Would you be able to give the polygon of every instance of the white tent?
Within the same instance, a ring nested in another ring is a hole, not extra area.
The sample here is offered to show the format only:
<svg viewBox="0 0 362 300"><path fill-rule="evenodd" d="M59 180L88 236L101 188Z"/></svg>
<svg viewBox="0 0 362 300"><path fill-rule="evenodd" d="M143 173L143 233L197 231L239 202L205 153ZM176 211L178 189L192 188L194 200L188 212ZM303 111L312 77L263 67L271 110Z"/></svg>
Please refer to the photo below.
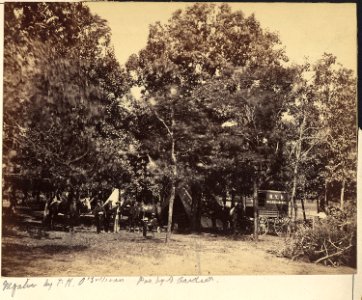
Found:
<svg viewBox="0 0 362 300"><path fill-rule="evenodd" d="M111 209L115 209L114 213L113 232L118 232L120 228L119 227L119 206L116 205L119 203L120 203L120 190L115 188L104 204L105 205L109 203L111 203Z"/></svg>
<svg viewBox="0 0 362 300"><path fill-rule="evenodd" d="M104 204L104 205L110 202L112 207L115 207L120 200L120 190L118 189L113 189L112 193L111 194L108 198Z"/></svg>

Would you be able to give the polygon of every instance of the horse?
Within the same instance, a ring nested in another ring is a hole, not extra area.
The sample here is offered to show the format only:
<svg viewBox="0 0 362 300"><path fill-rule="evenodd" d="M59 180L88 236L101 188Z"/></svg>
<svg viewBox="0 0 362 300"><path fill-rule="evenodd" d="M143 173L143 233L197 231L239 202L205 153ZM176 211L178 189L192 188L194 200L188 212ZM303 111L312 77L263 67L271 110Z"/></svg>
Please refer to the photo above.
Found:
<svg viewBox="0 0 362 300"><path fill-rule="evenodd" d="M122 210L122 214L128 216L128 221L129 231L134 231L140 227L141 223L141 218L142 220L141 213L141 207L140 203L136 202L131 202L125 206Z"/></svg>
<svg viewBox="0 0 362 300"><path fill-rule="evenodd" d="M87 197L79 199L77 209L78 207L78 213L80 214L89 213L92 209L91 204L92 202L90 197Z"/></svg>
<svg viewBox="0 0 362 300"><path fill-rule="evenodd" d="M161 218L161 214L162 210L161 205L158 203L150 203L148 204L142 203L141 206L142 225L143 229L143 235L145 236L147 235L147 231L149 230L153 233L155 230L160 231Z"/></svg>
<svg viewBox="0 0 362 300"><path fill-rule="evenodd" d="M208 217L210 217L212 221L212 227L215 232L217 229L217 220L219 220L222 222L223 230L224 233L227 233L229 228L231 227L231 221L230 208L224 205L219 204L216 200L214 200L208 205L207 209L207 213Z"/></svg>
<svg viewBox="0 0 362 300"><path fill-rule="evenodd" d="M134 231L138 230L142 227L143 235L146 236L148 230L154 232L154 230L159 231L159 227L161 223L161 206L159 203L155 204L150 203L146 204L143 202L127 202L122 208L122 215L128 215L129 231Z"/></svg>
<svg viewBox="0 0 362 300"><path fill-rule="evenodd" d="M50 230L54 230L54 225L57 215L61 214L65 216L64 227L69 226L70 231L73 231L77 219L80 215L80 213L90 211L90 199L84 198L86 199L79 200L79 194L73 191L67 192L56 192L54 196L50 201L46 202L44 210L43 219L43 224L47 226Z"/></svg>
<svg viewBox="0 0 362 300"><path fill-rule="evenodd" d="M214 231L217 229L216 224L216 220L220 220L222 222L223 230L224 235L230 232L234 234L238 232L243 230L243 223L244 211L241 203L238 203L234 206L230 208L223 204L222 205L215 201L214 201L209 209L208 213L212 220L213 226Z"/></svg>

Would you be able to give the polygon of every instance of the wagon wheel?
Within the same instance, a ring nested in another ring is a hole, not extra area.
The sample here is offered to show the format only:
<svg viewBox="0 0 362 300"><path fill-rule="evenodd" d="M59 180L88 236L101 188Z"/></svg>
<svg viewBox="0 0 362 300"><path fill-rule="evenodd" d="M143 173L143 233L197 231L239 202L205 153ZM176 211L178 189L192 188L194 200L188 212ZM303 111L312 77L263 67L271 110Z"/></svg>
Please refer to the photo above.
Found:
<svg viewBox="0 0 362 300"><path fill-rule="evenodd" d="M259 219L259 225L258 227L260 236L261 235L266 235L269 231L269 220L267 218L261 217Z"/></svg>
<svg viewBox="0 0 362 300"><path fill-rule="evenodd" d="M279 236L286 236L290 234L291 227L290 226L290 219L288 218L276 218L273 225L274 227L274 232Z"/></svg>

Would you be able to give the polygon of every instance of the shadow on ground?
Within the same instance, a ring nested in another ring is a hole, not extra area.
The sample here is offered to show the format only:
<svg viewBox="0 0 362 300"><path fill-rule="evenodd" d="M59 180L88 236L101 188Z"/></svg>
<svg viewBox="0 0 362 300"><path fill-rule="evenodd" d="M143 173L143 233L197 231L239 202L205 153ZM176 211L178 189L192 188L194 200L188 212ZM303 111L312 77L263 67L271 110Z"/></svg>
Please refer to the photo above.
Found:
<svg viewBox="0 0 362 300"><path fill-rule="evenodd" d="M82 245L36 245L13 243L2 244L2 265L1 276L14 276L14 270L19 270L20 273L15 275L27 276L30 275L23 272L24 269L27 270L27 268L37 263L37 261L51 260L55 260L57 255L63 254L68 255L73 255L74 253L81 252L87 250L88 246Z"/></svg>
<svg viewBox="0 0 362 300"><path fill-rule="evenodd" d="M2 246L2 251L4 256L10 256L11 254L15 255L19 255L23 254L25 255L31 252L33 256L38 252L42 259L47 255L51 255L58 254L62 252L71 253L87 250L89 246L83 245L40 245L42 246L36 245L12 243L9 243Z"/></svg>

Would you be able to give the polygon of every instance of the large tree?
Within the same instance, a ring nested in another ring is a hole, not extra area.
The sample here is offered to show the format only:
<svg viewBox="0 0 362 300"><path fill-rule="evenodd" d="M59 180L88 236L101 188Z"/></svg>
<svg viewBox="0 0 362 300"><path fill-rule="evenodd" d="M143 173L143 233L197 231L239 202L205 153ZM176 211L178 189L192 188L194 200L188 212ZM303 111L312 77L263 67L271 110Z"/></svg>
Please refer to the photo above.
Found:
<svg viewBox="0 0 362 300"><path fill-rule="evenodd" d="M322 114L326 136L326 154L328 158L325 174L326 182L338 182L340 189L340 205L343 209L345 198L345 192L347 185L355 196L355 190L357 166L357 103L356 99L357 91L356 79L352 70L347 69L337 63L337 58L331 54L324 54L314 68L315 76L314 82L317 96L321 104L323 113Z"/></svg>
<svg viewBox="0 0 362 300"><path fill-rule="evenodd" d="M4 158L5 172L17 173L23 178L49 178L54 185L81 185L97 181L108 187L117 184L122 179L122 175L128 168L125 155L129 138L123 128L126 111L119 106L128 88L126 75L117 62L110 44L110 31L105 20L91 14L88 8L80 3L6 3L5 8L4 89Z"/></svg>
<svg viewBox="0 0 362 300"><path fill-rule="evenodd" d="M138 55L132 56L129 60L127 66L131 75L143 90L142 102L147 103L147 109L154 121L150 131L143 130L143 137L147 140L147 133L150 132L152 142L170 165L169 175L171 179L171 194L169 206L169 219L167 239L170 237L174 196L177 182L187 166L195 171L195 165L199 166L209 157L209 164L221 149L221 133L228 130L223 124L229 122L237 125L240 142L238 148L260 149L263 143L278 149L278 140L270 137L283 112L283 104L286 92L290 86L290 80L282 81L289 76L283 65L286 58L277 35L263 30L254 16L245 17L241 11L233 12L227 4L218 5L202 3L190 6L184 11L176 11L166 25L158 23L151 26L147 45ZM249 120L246 128L243 120ZM213 142L216 136L218 143ZM226 160L234 160L232 156Z"/></svg>
<svg viewBox="0 0 362 300"><path fill-rule="evenodd" d="M325 142L325 133L321 128L320 110L318 104L318 99L316 98L315 87L313 82L313 78L307 78L310 73L310 66L307 62L305 65L296 67L296 75L292 93L290 105L288 111L289 116L285 122L289 124L288 137L289 155L289 159L291 170L291 199L290 214L294 220L297 216L297 208L296 201L298 188L303 180L306 176L307 166L315 162L315 149ZM313 169L313 170L318 166L316 165Z"/></svg>
<svg viewBox="0 0 362 300"><path fill-rule="evenodd" d="M291 98L290 106L288 110L289 117L286 121L289 127L288 142L291 168L292 208L294 207L293 216L296 217L296 209L295 202L298 196L302 201L308 195L314 198L320 198L323 209L328 193L328 186L336 182L340 187L341 208L343 207L345 184L349 183L352 189L355 181L356 163L356 83L351 70L347 70L336 63L336 57L330 54L325 54L313 67L308 63L296 68L297 73Z"/></svg>

